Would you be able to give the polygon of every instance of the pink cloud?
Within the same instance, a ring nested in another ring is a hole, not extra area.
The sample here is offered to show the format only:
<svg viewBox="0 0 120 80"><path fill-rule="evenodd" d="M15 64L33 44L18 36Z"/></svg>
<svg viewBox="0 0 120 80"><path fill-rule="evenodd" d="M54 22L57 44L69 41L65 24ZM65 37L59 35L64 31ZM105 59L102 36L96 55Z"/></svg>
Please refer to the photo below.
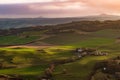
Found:
<svg viewBox="0 0 120 80"><path fill-rule="evenodd" d="M120 14L120 0L53 0L50 2L34 3L27 4L11 5L13 4L9 5L0 5L0 15L3 15L4 17L4 14L9 15L29 15L33 16L35 15L40 16L53 17L57 17L74 16L83 16L97 14L105 13L112 14Z"/></svg>
<svg viewBox="0 0 120 80"><path fill-rule="evenodd" d="M117 13L119 9L120 11L120 0L70 0L68 1L75 2L82 2L86 4L88 6L94 9L95 8L96 9L97 7L98 11L100 9L106 10L104 9L108 10L117 11Z"/></svg>

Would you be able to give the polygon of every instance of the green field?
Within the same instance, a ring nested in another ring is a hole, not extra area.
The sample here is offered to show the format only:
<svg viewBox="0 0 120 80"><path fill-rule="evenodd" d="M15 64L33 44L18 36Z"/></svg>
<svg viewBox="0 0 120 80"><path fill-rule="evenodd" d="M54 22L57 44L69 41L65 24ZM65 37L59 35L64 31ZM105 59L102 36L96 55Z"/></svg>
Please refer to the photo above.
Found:
<svg viewBox="0 0 120 80"><path fill-rule="evenodd" d="M66 47L62 46L61 47L45 49L45 53L44 54L41 52L43 54L40 54L33 49L28 49L14 50L13 52L13 49L3 49L7 51L9 51L5 54L4 59L8 57L10 58L11 56L11 59L9 60L4 60L9 62L5 62L5 65L11 65L9 61L12 59L14 65L17 65L18 68L4 69L0 70L0 74L16 74L23 75L26 79L30 78L31 80L35 80L36 77L42 75L44 71L48 66L48 63L55 60L60 60L64 59L71 58L75 55L68 50L70 50L73 48L69 46ZM120 54L117 52L112 51L109 55L110 56L87 56L78 61L71 63L69 63L62 65L57 66L54 72L54 76L55 80L73 80L73 79L77 80L81 79L82 80L86 80L86 77L89 76L89 75L92 70L95 63L99 61L108 59L114 57L118 56ZM67 69L68 75L61 74L61 73L63 69ZM59 48L59 53L55 51L58 51ZM12 50L12 54L11 52ZM15 59L14 61L14 57Z"/></svg>
<svg viewBox="0 0 120 80"><path fill-rule="evenodd" d="M74 48L82 47L89 48L93 48L97 49L101 51L106 51L110 54L107 56L87 56L75 62L68 63L57 66L53 74L55 80L86 80L89 75L92 71L93 67L95 64L97 62L118 56L120 55L120 44L115 42L117 37L118 39L120 31L110 30L101 30L103 31L91 32L87 33L87 34L69 33L65 33L57 34L51 37L41 40L43 42L56 45L48 48L40 49L42 48L19 48L21 47L15 48L11 48L1 47L0 50L0 62L4 64L5 67L9 67L14 66L13 68L8 68L2 69L0 70L0 74L16 74L23 75L25 78L25 80L36 80L37 76L41 76L46 68L49 66L47 65L53 61L67 59L75 57L74 53L71 51L76 49ZM39 37L35 36L35 35L42 34L41 32L34 32L34 36L33 35L27 38L22 38L15 36L8 36L0 37L0 42L1 46L3 44L22 44L36 40ZM62 74L63 69L67 69L68 75ZM23 34L30 34L33 32L27 33L29 32L25 33Z"/></svg>
<svg viewBox="0 0 120 80"><path fill-rule="evenodd" d="M81 31L78 33L73 32L75 33L68 33L70 32L66 33L58 34L52 37L47 38L42 41L44 42L53 44L62 45L70 45L73 44L71 45L76 44L80 44L85 41L88 42L93 42L91 41L95 42L93 41L102 42L102 40L104 44L105 42L103 41L109 41L109 42L114 40L115 41L117 37L118 39L120 32L120 30L115 30L107 29L109 30L104 30L93 32L88 32L84 34L79 34Z"/></svg>
<svg viewBox="0 0 120 80"><path fill-rule="evenodd" d="M8 45L21 44L25 44L35 40L39 38L38 36L35 36L23 37L11 35L9 36L0 36L0 45Z"/></svg>

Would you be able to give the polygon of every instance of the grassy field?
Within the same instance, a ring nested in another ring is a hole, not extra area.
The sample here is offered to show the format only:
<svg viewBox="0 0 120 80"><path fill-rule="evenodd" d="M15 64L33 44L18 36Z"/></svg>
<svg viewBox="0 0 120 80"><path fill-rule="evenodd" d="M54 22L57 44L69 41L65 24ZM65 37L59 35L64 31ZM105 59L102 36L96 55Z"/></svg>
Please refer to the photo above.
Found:
<svg viewBox="0 0 120 80"><path fill-rule="evenodd" d="M18 63L21 62L21 60L19 62L19 59L18 57L15 61L14 63L15 65L17 61L17 63L18 68L4 69L0 70L0 74L16 74L23 75L26 79L30 78L30 80L35 80L36 77L43 74L44 70L48 67L48 63L54 60L60 60L70 58L74 56L69 50L70 50L74 47L68 46L66 47L62 46L60 47L55 48L53 47L54 48L45 49L45 52L47 53L42 54L37 53L39 52L35 52L35 49L23 49L23 51L19 50L14 50L17 51L14 56L12 53L12 58L16 57L17 56L19 57L24 55L25 56L20 58L20 60L22 58L28 57L27 58L27 60L22 60L26 63ZM83 58L82 59L72 63L69 63L62 65L57 66L54 72L54 76L55 80L73 80L73 79L77 80L81 79L82 80L86 80L87 76L89 76L90 72L91 72L95 63L99 61L108 59L120 55L119 52L112 52L107 56L87 56ZM68 75L61 74L63 70L63 69L67 69ZM32 59L31 61L28 61L29 57L30 59L32 55L33 60L34 58L35 60L34 64L31 63ZM28 63L32 65L27 66L23 66L24 64L28 64ZM11 51L12 50L14 53L13 49L4 49L5 50ZM55 51L58 51L59 48L59 53ZM23 52L26 51L25 53ZM10 52L9 55L10 57ZM9 54L5 54L7 55ZM9 56L5 56L7 57Z"/></svg>
<svg viewBox="0 0 120 80"><path fill-rule="evenodd" d="M15 68L3 69L0 70L0 74L19 74L24 76L25 78L25 80L36 80L36 77L42 75L44 71L48 66L49 63L53 61L67 59L71 58L75 56L72 50L76 50L74 49L80 47L91 48L95 48L101 51L106 51L110 54L107 56L87 56L75 62L69 63L64 64L57 66L53 74L54 74L54 76L55 80L86 80L89 75L91 72L95 63L99 61L104 60L115 57L119 55L120 55L120 44L116 43L116 38L119 37L119 31L111 30L103 30L101 31L93 32L83 35L76 33L68 33L58 34L52 37L41 40L44 42L56 45L59 45L57 46L53 46L49 48L40 49L32 48L0 48L0 62L4 62L2 63L6 66L15 66ZM7 36L5 37L1 37L0 44L7 43L5 44L17 43L15 44L30 42L28 41L32 41L38 38L39 37L33 36L29 37L28 39L24 38L21 39L21 38L14 36ZM64 68L65 69L66 69L68 74L61 74ZM35 35L39 33L34 33ZM27 34L29 33L24 33Z"/></svg>
<svg viewBox="0 0 120 80"><path fill-rule="evenodd" d="M109 42L115 41L117 37L118 39L120 32L120 30L115 30L107 29L109 30L104 30L93 32L89 32L85 34L73 33L68 33L70 32L66 33L58 34L55 36L47 38L41 41L48 43L58 45L72 45L70 44L74 45L72 44L78 45L76 44L80 45L80 43L83 47L82 42L83 44L85 40L88 44L89 46L89 42L92 43L90 42L94 41L92 42L97 41L98 44L99 42L102 43L103 41L103 44L108 41ZM95 44L96 46L96 43Z"/></svg>
<svg viewBox="0 0 120 80"><path fill-rule="evenodd" d="M19 44L23 44L28 43L35 40L39 38L38 36L35 36L23 37L11 35L12 36L0 36L0 45L10 45Z"/></svg>

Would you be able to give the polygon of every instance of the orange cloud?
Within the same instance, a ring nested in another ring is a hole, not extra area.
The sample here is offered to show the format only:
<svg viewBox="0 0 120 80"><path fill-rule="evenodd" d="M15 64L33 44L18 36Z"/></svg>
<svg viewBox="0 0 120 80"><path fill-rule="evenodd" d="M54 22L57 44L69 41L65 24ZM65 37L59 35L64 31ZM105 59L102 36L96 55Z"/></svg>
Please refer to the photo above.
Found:
<svg viewBox="0 0 120 80"><path fill-rule="evenodd" d="M75 2L82 2L86 4L88 6L94 9L98 8L96 9L100 10L98 9L108 10L117 11L117 13L119 9L120 11L120 0L70 0L68 1Z"/></svg>
<svg viewBox="0 0 120 80"><path fill-rule="evenodd" d="M37 1L41 1L43 2L35 3L24 4L14 5L0 5L0 15L4 16L5 14L10 15L29 15L34 16L34 15L50 17L58 17L75 16L83 16L97 14L105 13L112 14L120 14L120 0L48 0L46 1L40 0Z"/></svg>

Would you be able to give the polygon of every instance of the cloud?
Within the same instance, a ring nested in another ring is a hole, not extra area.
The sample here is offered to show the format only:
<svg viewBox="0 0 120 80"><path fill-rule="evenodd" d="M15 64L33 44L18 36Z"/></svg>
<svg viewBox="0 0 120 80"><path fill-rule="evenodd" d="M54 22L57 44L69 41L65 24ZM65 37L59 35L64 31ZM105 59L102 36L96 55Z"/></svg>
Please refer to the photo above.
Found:
<svg viewBox="0 0 120 80"><path fill-rule="evenodd" d="M86 4L90 7L94 9L98 8L96 9L100 10L99 9L103 10L102 9L104 10L102 11L107 10L108 12L111 11L109 12L113 11L118 12L120 11L120 0L77 0L73 1L75 0L69 0L72 2L82 2Z"/></svg>
<svg viewBox="0 0 120 80"><path fill-rule="evenodd" d="M74 16L82 16L96 14L106 13L111 14L120 14L120 0L50 0L46 2L34 3L18 4L8 4L0 5L0 15L3 16L7 16L5 15L12 16L10 15L21 16L34 16L32 17L36 16L53 17L57 17Z"/></svg>
<svg viewBox="0 0 120 80"><path fill-rule="evenodd" d="M67 2L58 2L60 3L56 2L52 2L50 3L46 3L42 4L44 3L40 4L42 3L36 4L30 4L27 6L33 10L75 10L78 9L76 10L80 9L78 10L83 9L87 6L84 6L84 4L80 2L73 2L75 3Z"/></svg>
<svg viewBox="0 0 120 80"><path fill-rule="evenodd" d="M78 13L86 8L86 6L84 6L84 4L80 2L76 2L72 3L67 1L59 1L61 2L56 1L55 2L39 3L23 4L14 4L0 5L0 15L29 15L33 16L35 15L49 17L55 17L74 16L74 14L78 14L79 15Z"/></svg>
<svg viewBox="0 0 120 80"><path fill-rule="evenodd" d="M0 0L0 4L8 4L21 3L31 3L44 2L53 2L55 0Z"/></svg>

